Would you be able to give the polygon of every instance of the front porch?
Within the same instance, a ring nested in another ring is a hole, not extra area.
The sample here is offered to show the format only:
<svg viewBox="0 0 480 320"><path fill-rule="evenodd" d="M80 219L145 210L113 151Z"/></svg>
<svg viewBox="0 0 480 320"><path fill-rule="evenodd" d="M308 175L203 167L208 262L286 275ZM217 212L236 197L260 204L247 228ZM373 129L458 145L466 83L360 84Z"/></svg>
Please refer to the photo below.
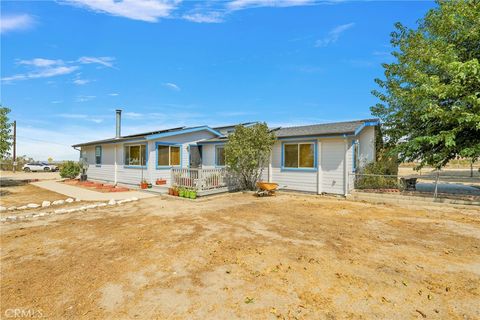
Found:
<svg viewBox="0 0 480 320"><path fill-rule="evenodd" d="M231 191L236 189L235 181L227 172L226 168L211 168L207 169L199 168L171 168L171 187L190 188L197 190L197 195L202 196Z"/></svg>

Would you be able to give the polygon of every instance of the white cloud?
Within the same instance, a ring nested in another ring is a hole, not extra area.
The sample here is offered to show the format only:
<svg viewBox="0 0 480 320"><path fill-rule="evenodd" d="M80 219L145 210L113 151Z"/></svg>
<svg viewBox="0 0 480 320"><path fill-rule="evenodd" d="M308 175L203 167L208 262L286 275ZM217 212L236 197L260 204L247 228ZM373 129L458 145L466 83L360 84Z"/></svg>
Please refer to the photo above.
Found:
<svg viewBox="0 0 480 320"><path fill-rule="evenodd" d="M41 58L34 58L36 59L28 60L21 60L18 62L19 64L35 66L36 67L47 67L55 65L62 65L65 63L61 60L53 60Z"/></svg>
<svg viewBox="0 0 480 320"><path fill-rule="evenodd" d="M11 76L2 78L1 80L6 82L10 82L14 81L34 79L41 78L45 78L63 75L69 74L73 72L78 69L78 66L57 66L53 67L49 67L41 69L37 71L22 74L18 74Z"/></svg>
<svg viewBox="0 0 480 320"><path fill-rule="evenodd" d="M315 46L316 47L325 47L331 44L336 42L339 39L340 35L355 25L355 23L350 23L346 24L340 25L331 30L325 38L316 41Z"/></svg>
<svg viewBox="0 0 480 320"><path fill-rule="evenodd" d="M74 5L92 10L96 12L106 13L110 15L149 22L157 22L161 18L169 17L171 13L177 6L180 1L178 0L125 0L121 1L115 0L67 0L65 3Z"/></svg>
<svg viewBox="0 0 480 320"><path fill-rule="evenodd" d="M28 29L34 25L35 21L33 17L27 14L22 14L18 15L1 16L0 23L0 33L4 33L19 30L24 30Z"/></svg>
<svg viewBox="0 0 480 320"><path fill-rule="evenodd" d="M64 102L60 100L55 100L50 102L53 104L58 104Z"/></svg>
<svg viewBox="0 0 480 320"><path fill-rule="evenodd" d="M83 85L87 84L91 82L91 80L83 79L76 79L72 81L74 82L73 83L77 85Z"/></svg>
<svg viewBox="0 0 480 320"><path fill-rule="evenodd" d="M69 74L79 69L81 64L99 64L108 67L113 67L113 61L116 60L112 57L81 57L75 61L64 61L59 59L55 60L42 58L36 58L29 60L18 60L17 64L25 66L33 71L13 75L1 78L2 81L9 83L16 81L40 78L45 78ZM92 80L77 79L72 82L78 85L84 85Z"/></svg>
<svg viewBox="0 0 480 320"><path fill-rule="evenodd" d="M85 57L80 57L78 60L79 63L86 64L98 64L103 65L103 66L112 68L113 66L113 61L116 59L112 57L89 57L83 56Z"/></svg>
<svg viewBox="0 0 480 320"><path fill-rule="evenodd" d="M107 95L112 96L117 96L120 94L118 93L110 93Z"/></svg>
<svg viewBox="0 0 480 320"><path fill-rule="evenodd" d="M200 12L190 13L183 15L184 19L192 22L201 23L220 23L224 21L223 18L224 14L221 12L215 11L211 11L213 12L202 13Z"/></svg>
<svg viewBox="0 0 480 320"><path fill-rule="evenodd" d="M61 114L55 115L62 118L71 119L76 119L94 122L95 123L99 123L103 122L103 117L101 116L93 116L85 114L77 114L65 113Z"/></svg>
<svg viewBox="0 0 480 320"><path fill-rule="evenodd" d="M233 0L226 5L228 9L232 11L245 9L253 7L282 7L301 6L305 5L314 4L316 0Z"/></svg>
<svg viewBox="0 0 480 320"><path fill-rule="evenodd" d="M79 95L78 97L77 95L76 102L86 102L92 100L96 98L96 96L92 95Z"/></svg>
<svg viewBox="0 0 480 320"><path fill-rule="evenodd" d="M179 91L181 90L179 86L174 83L166 82L168 83L163 83L162 85L170 89L175 91Z"/></svg>

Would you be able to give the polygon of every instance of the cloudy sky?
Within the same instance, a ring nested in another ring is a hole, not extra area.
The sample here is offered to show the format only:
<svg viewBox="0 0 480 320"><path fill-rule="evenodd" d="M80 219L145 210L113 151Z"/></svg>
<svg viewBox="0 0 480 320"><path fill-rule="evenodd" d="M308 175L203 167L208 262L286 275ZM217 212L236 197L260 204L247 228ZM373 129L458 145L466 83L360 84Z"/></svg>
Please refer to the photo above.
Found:
<svg viewBox="0 0 480 320"><path fill-rule="evenodd" d="M376 102L370 91L375 88L374 78L382 76L381 63L392 61L389 35L398 20L411 27L433 6L433 2L397 1L231 0L222 1L118 0L61 0L57 1L1 1L1 104L12 109L11 118L18 122L18 152L41 160L51 157L57 160L78 159L78 153L69 146L75 143L112 137L115 133L115 108L123 109L123 134L134 133L183 125L219 125L250 121L262 121L281 126L356 119L370 117L369 107Z"/></svg>

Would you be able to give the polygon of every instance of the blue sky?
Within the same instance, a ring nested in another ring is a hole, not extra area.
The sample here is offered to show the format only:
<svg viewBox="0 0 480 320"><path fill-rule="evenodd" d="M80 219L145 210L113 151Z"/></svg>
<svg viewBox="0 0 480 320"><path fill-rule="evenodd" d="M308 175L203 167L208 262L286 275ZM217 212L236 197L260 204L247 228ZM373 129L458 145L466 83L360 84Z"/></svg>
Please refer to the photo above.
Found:
<svg viewBox="0 0 480 320"><path fill-rule="evenodd" d="M374 78L382 76L381 62L391 62L389 36L397 20L411 27L435 4L431 2L357 1L268 0L188 1L138 0L113 1L76 0L72 1L1 1L1 104L12 109L11 118L18 122L18 152L42 160L51 157L57 160L78 158L78 153L71 148L71 144L114 136L114 109L124 109L122 132L127 134L183 125L219 125L250 121L265 121L274 127L356 119L370 117L369 107L377 101L370 93L375 87Z"/></svg>

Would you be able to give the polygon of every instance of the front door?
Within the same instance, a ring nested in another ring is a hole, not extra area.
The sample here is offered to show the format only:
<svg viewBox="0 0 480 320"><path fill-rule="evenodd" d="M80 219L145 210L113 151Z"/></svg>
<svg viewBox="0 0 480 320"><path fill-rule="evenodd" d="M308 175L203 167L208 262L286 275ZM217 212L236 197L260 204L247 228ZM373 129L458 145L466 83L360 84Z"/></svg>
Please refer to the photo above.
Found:
<svg viewBox="0 0 480 320"><path fill-rule="evenodd" d="M190 148L189 157L189 164L190 168L201 168L202 162L202 146L196 145L190 145L189 150Z"/></svg>

